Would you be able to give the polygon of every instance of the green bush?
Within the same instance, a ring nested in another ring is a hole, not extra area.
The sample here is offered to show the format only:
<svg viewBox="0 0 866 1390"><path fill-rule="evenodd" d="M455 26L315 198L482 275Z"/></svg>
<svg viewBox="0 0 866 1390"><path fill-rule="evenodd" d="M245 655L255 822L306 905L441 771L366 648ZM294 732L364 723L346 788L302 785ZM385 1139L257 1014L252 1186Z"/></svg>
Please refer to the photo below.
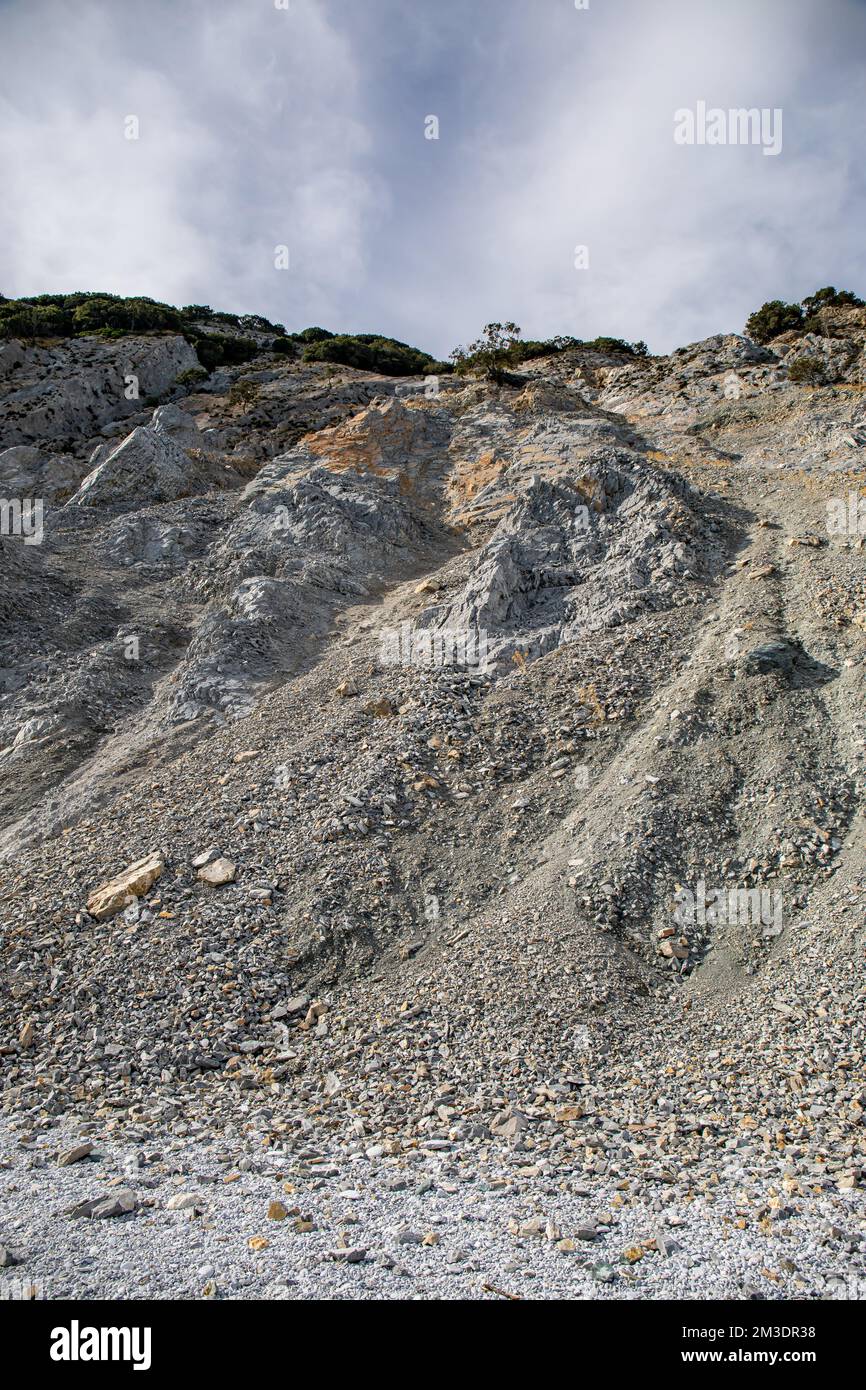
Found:
<svg viewBox="0 0 866 1390"><path fill-rule="evenodd" d="M202 366L210 372L220 365L238 365L250 360L258 353L258 347L254 340L219 334L199 334L188 337L195 350Z"/></svg>
<svg viewBox="0 0 866 1390"><path fill-rule="evenodd" d="M209 375L208 371L202 367L196 367L187 369L180 373L176 379L176 384L183 386L193 386L207 380Z"/></svg>
<svg viewBox="0 0 866 1390"><path fill-rule="evenodd" d="M113 297L94 297L85 300L74 308L72 315L73 329L75 333L88 333L104 329L114 329L123 332L149 332L173 329L179 332L183 326L179 312L170 306L144 297L124 299Z"/></svg>
<svg viewBox="0 0 866 1390"><path fill-rule="evenodd" d="M320 327L309 327L291 336L296 340L303 343L314 343L331 339L335 337L333 333Z"/></svg>
<svg viewBox="0 0 866 1390"><path fill-rule="evenodd" d="M262 352L294 356L302 348L306 360L346 365L395 376L429 373L435 364L430 355L397 340L377 334L337 335L316 325L288 335L283 324L274 323L261 315L240 315L218 311L205 304L189 304L180 309L144 296L125 297L105 291L39 294L25 299L8 299L0 294L0 338L20 337L31 342L40 337L95 335L112 340L131 333L180 332L196 351L203 371L207 374L219 366L244 364ZM274 336L260 346L256 340L239 334L218 331L219 325ZM439 372L451 371L449 364L437 364ZM198 324L208 324L208 331L202 331Z"/></svg>
<svg viewBox="0 0 866 1390"><path fill-rule="evenodd" d="M863 307L864 301L851 291L843 290L837 291L834 286L827 286L804 298L802 302L802 306L807 315L811 316L816 314L820 309L830 307Z"/></svg>
<svg viewBox="0 0 866 1390"><path fill-rule="evenodd" d="M67 295L40 295L28 300L7 301L0 308L0 335L8 337L23 333L27 336L54 335L68 336L108 331L120 333L157 331L167 329L181 330L181 317L176 309L144 297L124 299L107 293L88 294L78 292Z"/></svg>
<svg viewBox="0 0 866 1390"><path fill-rule="evenodd" d="M517 360L524 361L556 354L571 348L582 346L581 340L569 337L560 336L547 340L524 340L519 345L519 355Z"/></svg>
<svg viewBox="0 0 866 1390"><path fill-rule="evenodd" d="M399 341L375 335L338 335L308 343L303 352L304 361L333 363L392 376L419 375L429 373L433 360L430 355Z"/></svg>
<svg viewBox="0 0 866 1390"><path fill-rule="evenodd" d="M801 328L803 319L802 307L798 304L788 304L778 299L766 303L747 320L745 327L745 334L760 344L765 344L786 331Z"/></svg>
<svg viewBox="0 0 866 1390"><path fill-rule="evenodd" d="M257 400L260 388L258 383L248 380L239 380L232 385L228 394L229 403L233 405L250 406Z"/></svg>
<svg viewBox="0 0 866 1390"><path fill-rule="evenodd" d="M481 337L466 348L459 347L452 353L453 369L459 373L478 372L494 380L503 380L510 366L575 349L585 349L610 354L620 354L631 357L648 357L648 348L643 340L633 343L617 338L600 336L592 340L583 340L569 335L559 335L547 340L520 340L518 327L511 323L494 323L486 326Z"/></svg>
<svg viewBox="0 0 866 1390"><path fill-rule="evenodd" d="M621 339L602 336L592 340L583 340L569 336L560 335L549 340L529 340L520 343L518 361L525 361L544 356L553 355L569 350L580 348L611 354L619 353L629 356L647 357L648 348L645 342L641 340L633 344Z"/></svg>
<svg viewBox="0 0 866 1390"><path fill-rule="evenodd" d="M824 366L816 357L802 356L793 361L788 370L788 377L789 381L800 384L813 385L820 385L825 383L826 377Z"/></svg>
<svg viewBox="0 0 866 1390"><path fill-rule="evenodd" d="M745 333L759 343L767 343L784 332L794 330L824 334L828 331L817 315L822 308L853 307L863 307L864 301L852 291L845 290L837 291L834 286L826 286L805 297L801 304L788 304L779 300L767 302L746 321Z"/></svg>
<svg viewBox="0 0 866 1390"><path fill-rule="evenodd" d="M285 327L281 324L273 323L263 316L254 314L240 315L239 322L239 327L247 332L254 331L265 333L274 333L285 336Z"/></svg>
<svg viewBox="0 0 866 1390"><path fill-rule="evenodd" d="M71 330L70 317L62 308L48 304L39 305L24 303L20 301L7 301L0 305L0 338L19 338L32 341L40 337L67 337Z"/></svg>
<svg viewBox="0 0 866 1390"><path fill-rule="evenodd" d="M633 345L625 340L611 337L602 336L584 343L585 347L609 354L619 353L630 356L647 356L646 344L641 341L637 344Z"/></svg>
<svg viewBox="0 0 866 1390"><path fill-rule="evenodd" d="M505 323L493 322L486 325L480 337L466 347L458 346L450 355L457 374L478 373L494 381L501 381L510 367L520 361L523 345L519 339L521 329L514 323L510 321Z"/></svg>
<svg viewBox="0 0 866 1390"><path fill-rule="evenodd" d="M215 311L208 305L193 305L184 306L180 311L182 318L194 321L208 322L214 318Z"/></svg>

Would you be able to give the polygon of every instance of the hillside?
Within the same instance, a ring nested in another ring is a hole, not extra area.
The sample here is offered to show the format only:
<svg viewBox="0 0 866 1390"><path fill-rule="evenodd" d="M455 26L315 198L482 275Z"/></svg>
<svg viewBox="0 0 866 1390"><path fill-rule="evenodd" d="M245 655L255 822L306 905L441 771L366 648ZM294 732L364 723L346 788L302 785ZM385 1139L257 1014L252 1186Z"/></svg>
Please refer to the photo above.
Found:
<svg viewBox="0 0 866 1390"><path fill-rule="evenodd" d="M866 308L816 305L815 314L765 342L724 334L656 358L599 341L524 358L500 382L451 373L425 356L423 374L389 375L273 345L281 325L222 324L226 338L250 335L255 353L206 367L196 347L210 320L98 336L87 328L0 340L0 498L44 499L41 543L0 534L0 1201L0 1238L56 1296L196 1296L342 1297L850 1298L866 1286L864 1015L866 500ZM130 1191L121 1220L75 1220L75 1203ZM60 1167L55 1155L83 1141L94 1153ZM113 896L96 890L148 860Z"/></svg>

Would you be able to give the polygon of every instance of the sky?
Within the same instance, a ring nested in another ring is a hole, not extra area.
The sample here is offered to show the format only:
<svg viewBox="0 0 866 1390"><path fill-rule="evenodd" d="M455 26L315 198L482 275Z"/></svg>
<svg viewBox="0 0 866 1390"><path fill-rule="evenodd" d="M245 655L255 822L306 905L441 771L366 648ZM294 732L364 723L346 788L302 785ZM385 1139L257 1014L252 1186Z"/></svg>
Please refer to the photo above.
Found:
<svg viewBox="0 0 866 1390"><path fill-rule="evenodd" d="M656 353L720 332L741 331L747 315L767 299L797 300L826 283L866 293L866 0L376 0L36 0L0 0L0 291L8 297L54 290L96 289L264 315L294 331L315 323L339 332L382 332L444 356L492 320L516 320L527 337L608 335L646 341ZM768 143L698 143L700 102L708 109L756 108L776 122L778 152L764 153ZM694 144L675 140L678 112L695 113Z"/></svg>

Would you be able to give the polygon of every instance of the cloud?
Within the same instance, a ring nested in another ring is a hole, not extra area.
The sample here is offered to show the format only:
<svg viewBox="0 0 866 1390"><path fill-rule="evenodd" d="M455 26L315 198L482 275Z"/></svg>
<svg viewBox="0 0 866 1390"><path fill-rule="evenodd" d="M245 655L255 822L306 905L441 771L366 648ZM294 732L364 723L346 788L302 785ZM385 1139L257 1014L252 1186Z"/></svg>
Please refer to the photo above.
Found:
<svg viewBox="0 0 866 1390"><path fill-rule="evenodd" d="M718 330L740 330L748 313L768 296L798 296L831 279L864 288L866 264L855 230L863 224L865 182L857 164L863 67L864 10L844 3L820 7L802 0L705 4L698 0L599 4L586 11L556 5L510 6L486 64L478 64L473 118L452 136L447 112L443 112L443 140L456 140L447 209L427 208L429 244L436 248L436 263L425 272L450 288L429 306L435 335L470 333L488 318L514 317L531 337L560 332L644 337L659 351ZM782 107L784 140L781 156L769 160L755 147L687 148L673 143L673 112L700 99L724 107ZM575 270L574 248L588 245L590 270Z"/></svg>
<svg viewBox="0 0 866 1390"><path fill-rule="evenodd" d="M150 0L146 8L129 0L8 0L0 6L0 34L6 75L0 111L5 294L94 287L266 314L296 329L314 321L347 331L382 330L444 354L491 318L515 318L530 336L611 334L646 338L656 351L723 329L734 331L765 297L798 297L825 282L866 288L862 234L866 197L860 148L866 6L855 0L621 0L592 0L585 11L564 0L449 0L420 4L394 0L289 0L285 11L266 0ZM782 108L784 140L778 159L749 146L685 147L673 143L673 113L700 100L719 107ZM290 271L274 269L274 247L290 246ZM425 116L439 116L440 140L424 139ZM124 117L140 119L139 140L124 140ZM573 266L577 244L589 246L589 270Z"/></svg>
<svg viewBox="0 0 866 1390"><path fill-rule="evenodd" d="M0 230L7 252L4 293L98 287L185 302L213 299L215 306L305 319L324 309L338 316L343 295L364 278L365 250L375 218L378 175L365 169L368 136L356 113L358 66L344 38L313 4L287 14L267 6L210 3L174 4L68 6L35 0L0 12L8 75L3 101L0 161L5 175ZM298 274L275 269L274 248L286 243ZM139 121L138 139L125 138L129 115Z"/></svg>

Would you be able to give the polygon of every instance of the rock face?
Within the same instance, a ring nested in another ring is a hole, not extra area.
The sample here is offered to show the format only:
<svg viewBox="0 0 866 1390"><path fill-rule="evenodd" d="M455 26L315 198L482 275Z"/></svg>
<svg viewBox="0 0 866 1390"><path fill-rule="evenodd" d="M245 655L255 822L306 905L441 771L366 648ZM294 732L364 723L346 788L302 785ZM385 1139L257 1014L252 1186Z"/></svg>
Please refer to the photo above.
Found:
<svg viewBox="0 0 866 1390"><path fill-rule="evenodd" d="M566 643L584 642L593 634L633 621L647 606L655 611L678 602L683 585L702 568L692 544L698 522L690 509L688 491L679 481L649 471L638 456L614 452L600 457L564 486L535 476L498 525L461 593L425 609L417 621L419 629L485 632L488 658L511 660L516 652L531 660Z"/></svg>
<svg viewBox="0 0 866 1390"><path fill-rule="evenodd" d="M855 393L814 410L814 389L788 382L787 361L835 342L834 369L854 384L858 368L841 360L866 339L862 311L854 311L819 338L790 336L766 349L739 335L718 335L663 358L630 359L580 349L530 363L517 383L499 387L444 377L399 383L348 370L332 381L321 367L282 361L219 371L202 391L145 410L134 399L108 412L103 383L130 363L164 387L190 360L182 338L78 340L53 348L6 344L0 351L0 416L4 441L20 424L21 392L56 392L75 443L73 453L55 453L40 425L37 443L14 444L0 455L0 474L10 495L45 495L44 544L26 548L14 537L0 535L2 646L12 654L0 707L0 761L15 763L17 778L0 793L14 804L45 788L40 760L50 747L58 761L46 775L57 784L95 755L101 739L132 728L146 742L194 721L248 718L270 692L314 668L346 613L391 592L407 578L422 579L417 599L381 639L389 667L404 641L419 654L449 639L485 644L486 659L500 673L690 603L719 566L725 524L701 517L688 477L692 460L730 454L759 467L775 466L783 439L786 459L808 468L824 456L848 464L866 444L866 425ZM240 406L230 388L241 378L247 386ZM361 708L387 697L375 690Z"/></svg>
<svg viewBox="0 0 866 1390"><path fill-rule="evenodd" d="M175 404L168 404L155 409L151 425L156 434L165 435L182 448L203 447L204 439L195 422L194 418Z"/></svg>
<svg viewBox="0 0 866 1390"><path fill-rule="evenodd" d="M68 506L104 506L119 510L131 510L155 503L170 501L204 491L216 481L203 467L194 462L165 429L138 427L83 480Z"/></svg>
<svg viewBox="0 0 866 1390"><path fill-rule="evenodd" d="M162 874L164 866L162 858L154 853L131 865L112 879L95 890L87 900L87 909L90 915L100 922L115 915L137 898L143 896Z"/></svg>
<svg viewBox="0 0 866 1390"><path fill-rule="evenodd" d="M257 483L218 547L218 564L211 572L207 590L216 600L207 611L176 674L171 719L183 722L213 708L234 718L251 712L263 692L279 679L313 661L336 613L349 602L363 600L390 576L410 573L415 556L443 554L448 544L445 534L392 480L351 473L335 473L316 465L302 477L294 473L294 462L284 465L276 460Z"/></svg>
<svg viewBox="0 0 866 1390"><path fill-rule="evenodd" d="M25 547L19 538L10 538L0 534L0 652L4 657L13 655L15 640L13 634L20 624L29 620L38 604L37 593L47 588L36 554L36 547Z"/></svg>
<svg viewBox="0 0 866 1390"><path fill-rule="evenodd" d="M28 347L11 341L0 352L0 412L3 418L0 445L33 444L43 448L49 440L75 441L96 434L102 426L138 412L147 396L157 396L173 386L181 372L199 366L195 350L179 335L133 337L107 343L95 338L69 339L51 347Z"/></svg>
<svg viewBox="0 0 866 1390"><path fill-rule="evenodd" d="M68 499L77 488L82 476L82 466L73 458L65 455L47 454L32 446L18 444L0 452L0 497L41 498L47 503L59 503Z"/></svg>

